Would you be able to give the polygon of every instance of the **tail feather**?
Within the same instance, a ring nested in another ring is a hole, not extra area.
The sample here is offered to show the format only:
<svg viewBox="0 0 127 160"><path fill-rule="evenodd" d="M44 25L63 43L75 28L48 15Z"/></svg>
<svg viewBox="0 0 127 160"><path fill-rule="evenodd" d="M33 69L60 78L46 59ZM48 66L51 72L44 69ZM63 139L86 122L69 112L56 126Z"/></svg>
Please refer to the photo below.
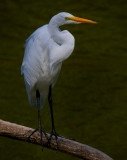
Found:
<svg viewBox="0 0 127 160"><path fill-rule="evenodd" d="M36 96L30 96L28 95L29 102L31 106L37 106L37 101ZM46 95L41 97L40 95L40 108L37 109L42 109L43 107L47 96Z"/></svg>

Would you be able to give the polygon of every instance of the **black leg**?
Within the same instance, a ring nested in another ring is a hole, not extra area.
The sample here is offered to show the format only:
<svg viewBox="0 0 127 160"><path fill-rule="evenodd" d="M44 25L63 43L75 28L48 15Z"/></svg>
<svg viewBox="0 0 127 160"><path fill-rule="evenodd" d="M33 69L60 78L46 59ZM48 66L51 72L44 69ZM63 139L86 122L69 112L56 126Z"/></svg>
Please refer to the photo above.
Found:
<svg viewBox="0 0 127 160"><path fill-rule="evenodd" d="M52 126L52 130L55 130L54 120L53 113L52 100L52 89L50 84L49 88L49 92L48 99L50 107L51 116Z"/></svg>
<svg viewBox="0 0 127 160"><path fill-rule="evenodd" d="M42 138L43 134L43 132L48 140L47 135L44 131L41 126L40 112L40 94L38 90L36 90L36 96L37 102L38 114L38 118L39 128L34 130L30 135L27 140L28 142L30 138L36 131L39 131L41 136L42 150L43 152L43 142Z"/></svg>
<svg viewBox="0 0 127 160"><path fill-rule="evenodd" d="M59 149L58 137L65 138L65 139L74 140L73 138L68 138L60 135L56 133L54 122L53 112L52 99L52 87L50 84L49 89L49 91L48 100L50 108L51 115L52 127L52 131L49 138L48 143L49 147L50 146L52 137L54 135L56 139L57 147L57 152Z"/></svg>
<svg viewBox="0 0 127 160"><path fill-rule="evenodd" d="M52 136L54 135L56 139L57 147L57 152L59 149L58 136L58 135L55 130L54 120L53 113L52 100L52 87L50 84L49 89L49 91L48 100L50 108L51 115L52 127L52 131L48 141L49 146L50 145Z"/></svg>

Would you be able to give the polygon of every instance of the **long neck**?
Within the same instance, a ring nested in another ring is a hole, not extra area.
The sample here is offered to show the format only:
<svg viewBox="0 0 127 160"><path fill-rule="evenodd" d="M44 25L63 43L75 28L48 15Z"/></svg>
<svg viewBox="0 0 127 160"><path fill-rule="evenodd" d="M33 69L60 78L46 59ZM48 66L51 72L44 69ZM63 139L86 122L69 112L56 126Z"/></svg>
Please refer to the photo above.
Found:
<svg viewBox="0 0 127 160"><path fill-rule="evenodd" d="M61 32L59 30L59 25L53 21L51 21L48 26L49 32L51 36L51 37L57 44L62 45L64 42L64 38L62 33L61 35Z"/></svg>
<svg viewBox="0 0 127 160"><path fill-rule="evenodd" d="M61 63L63 61L68 58L71 54L74 48L74 38L69 32L65 30L61 32L58 29L59 25L56 25L54 21L52 23L50 22L48 26L49 31L52 41L53 39L52 44L50 44L49 52L50 56L50 70L52 71L55 64Z"/></svg>

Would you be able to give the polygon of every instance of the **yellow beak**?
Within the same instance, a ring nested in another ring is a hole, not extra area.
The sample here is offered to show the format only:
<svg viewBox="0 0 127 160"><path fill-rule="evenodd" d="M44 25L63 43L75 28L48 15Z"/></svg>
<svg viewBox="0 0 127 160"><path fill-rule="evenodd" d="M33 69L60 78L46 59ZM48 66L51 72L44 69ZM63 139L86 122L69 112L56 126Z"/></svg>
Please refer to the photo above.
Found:
<svg viewBox="0 0 127 160"><path fill-rule="evenodd" d="M77 17L68 17L65 19L70 20L71 20L82 23L92 23L96 24L96 22L91 20L86 19Z"/></svg>

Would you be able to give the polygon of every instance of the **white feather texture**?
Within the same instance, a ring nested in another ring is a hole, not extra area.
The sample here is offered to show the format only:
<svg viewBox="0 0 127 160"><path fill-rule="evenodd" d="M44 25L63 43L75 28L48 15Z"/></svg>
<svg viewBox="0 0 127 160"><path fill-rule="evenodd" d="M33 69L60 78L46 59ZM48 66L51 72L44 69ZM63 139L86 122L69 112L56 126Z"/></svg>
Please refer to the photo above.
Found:
<svg viewBox="0 0 127 160"><path fill-rule="evenodd" d="M36 105L36 90L39 90L40 94L40 108L42 108L44 104L46 98L48 94L49 87L50 85L54 86L58 77L61 68L62 62L70 56L74 48L74 37L67 30L61 31L57 28L60 26L64 24L68 24L69 22L65 21L65 17L72 16L72 15L68 13L63 12L58 14L52 18L48 25L45 25L36 30L26 41L25 50L25 52L21 69L21 74L23 74L27 92L29 100L30 105Z"/></svg>

